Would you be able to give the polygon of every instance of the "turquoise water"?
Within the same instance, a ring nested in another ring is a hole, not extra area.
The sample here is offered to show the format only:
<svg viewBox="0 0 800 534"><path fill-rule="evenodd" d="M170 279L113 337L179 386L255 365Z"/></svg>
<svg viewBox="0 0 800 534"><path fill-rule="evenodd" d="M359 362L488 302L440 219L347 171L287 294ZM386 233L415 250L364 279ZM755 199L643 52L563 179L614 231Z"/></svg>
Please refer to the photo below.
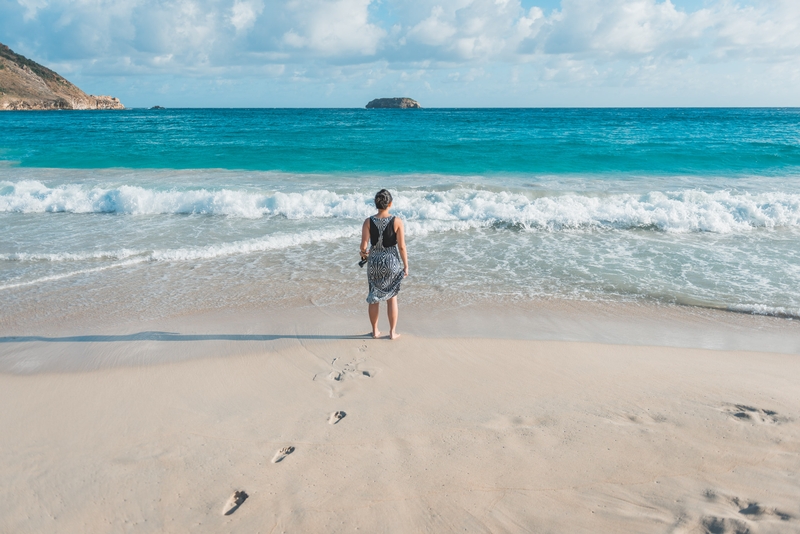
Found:
<svg viewBox="0 0 800 534"><path fill-rule="evenodd" d="M0 290L5 301L24 307L35 291L57 289L83 302L89 286L151 277L153 300L167 290L169 298L203 308L233 306L232 287L249 284L250 291L314 297L316 302L362 301L365 275L355 267L360 220L372 213L371 196L384 186L395 192L395 212L407 221L412 271L402 297L415 302L558 299L668 302L800 318L800 110L789 109L295 110L128 110L120 112L7 112L0 115ZM258 286L265 276L279 285Z"/></svg>
<svg viewBox="0 0 800 534"><path fill-rule="evenodd" d="M2 159L27 167L82 168L155 168L188 169L211 168L280 171L298 173L433 173L466 175L509 173L631 173L653 175L731 175L754 174L772 176L800 172L800 109L565 109L367 110L355 109L241 110L213 109L209 110L129 110L122 112L77 112L7 113L2 116Z"/></svg>

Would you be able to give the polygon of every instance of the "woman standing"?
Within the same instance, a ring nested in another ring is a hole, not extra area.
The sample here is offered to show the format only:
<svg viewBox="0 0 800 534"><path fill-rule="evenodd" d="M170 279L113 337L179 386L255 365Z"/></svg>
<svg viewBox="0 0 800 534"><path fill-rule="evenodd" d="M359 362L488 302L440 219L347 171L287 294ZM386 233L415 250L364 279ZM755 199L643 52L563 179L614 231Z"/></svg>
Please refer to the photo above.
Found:
<svg viewBox="0 0 800 534"><path fill-rule="evenodd" d="M398 313L397 296L403 278L408 275L408 264L404 234L403 220L389 214L389 210L392 206L392 195L384 188L375 195L375 203L378 213L363 222L360 251L362 260L367 259L369 292L366 300L369 304L369 316L374 338L378 338L381 334L378 328L379 304L382 300L387 302L387 313L390 327L389 338L394 339L399 337L396 328ZM372 247L367 250L368 244Z"/></svg>

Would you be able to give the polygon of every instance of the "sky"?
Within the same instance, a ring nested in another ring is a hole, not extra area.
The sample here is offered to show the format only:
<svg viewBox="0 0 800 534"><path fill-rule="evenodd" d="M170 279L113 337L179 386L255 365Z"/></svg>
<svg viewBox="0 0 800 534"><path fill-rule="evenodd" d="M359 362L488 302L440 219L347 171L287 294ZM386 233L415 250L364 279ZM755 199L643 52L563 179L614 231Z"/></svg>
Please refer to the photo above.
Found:
<svg viewBox="0 0 800 534"><path fill-rule="evenodd" d="M800 0L194 0L0 0L0 43L60 73L88 93L117 95L127 107L361 107L375 97L411 96L427 107L800 106Z"/></svg>

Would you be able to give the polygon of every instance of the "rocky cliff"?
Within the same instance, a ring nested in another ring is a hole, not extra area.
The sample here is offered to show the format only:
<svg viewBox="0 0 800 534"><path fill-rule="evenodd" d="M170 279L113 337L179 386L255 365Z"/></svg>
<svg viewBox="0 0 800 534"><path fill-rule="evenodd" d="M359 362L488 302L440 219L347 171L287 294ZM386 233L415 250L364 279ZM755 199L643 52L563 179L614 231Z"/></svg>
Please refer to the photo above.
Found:
<svg viewBox="0 0 800 534"><path fill-rule="evenodd" d="M400 109L407 109L411 108L422 109L419 103L412 99L404 97L397 97L395 98L381 98L370 101L366 106L367 109L381 109L385 108Z"/></svg>
<svg viewBox="0 0 800 534"><path fill-rule="evenodd" d="M113 97L88 95L53 71L14 52L6 46L0 43L0 110L45 110L68 109L125 109L118 99Z"/></svg>

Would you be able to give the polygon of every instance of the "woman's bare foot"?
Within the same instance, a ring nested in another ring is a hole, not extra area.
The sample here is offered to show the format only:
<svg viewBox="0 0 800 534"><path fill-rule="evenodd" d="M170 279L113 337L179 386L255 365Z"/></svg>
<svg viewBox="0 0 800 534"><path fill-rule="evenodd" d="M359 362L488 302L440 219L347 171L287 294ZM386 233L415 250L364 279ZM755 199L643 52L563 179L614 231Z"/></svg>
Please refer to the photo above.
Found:
<svg viewBox="0 0 800 534"><path fill-rule="evenodd" d="M391 339L389 340L394 340L400 337L401 335L398 333L394 332L390 332L389 338Z"/></svg>
<svg viewBox="0 0 800 534"><path fill-rule="evenodd" d="M381 338L380 337L382 333L378 330L375 330L374 332L373 330L372 337L375 339Z"/></svg>

